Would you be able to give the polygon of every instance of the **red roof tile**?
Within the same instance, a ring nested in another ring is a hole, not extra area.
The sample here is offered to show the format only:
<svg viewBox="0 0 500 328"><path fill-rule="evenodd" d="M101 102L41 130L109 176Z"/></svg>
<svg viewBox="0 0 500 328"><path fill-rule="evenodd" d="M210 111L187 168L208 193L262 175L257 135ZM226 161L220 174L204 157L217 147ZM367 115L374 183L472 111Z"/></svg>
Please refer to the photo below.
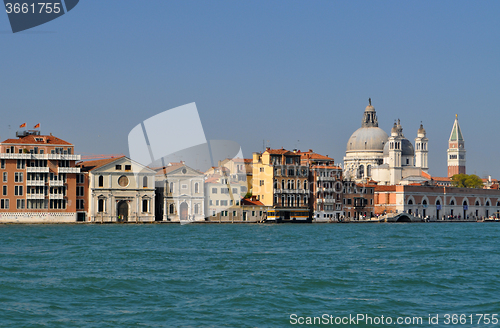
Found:
<svg viewBox="0 0 500 328"><path fill-rule="evenodd" d="M241 200L241 205L247 205L262 206L266 206L263 203L259 201L246 198L245 198Z"/></svg>
<svg viewBox="0 0 500 328"><path fill-rule="evenodd" d="M2 142L2 144L30 144L51 145L71 145L72 147L72 144L59 138L49 135L50 136L36 135L26 135L28 136L21 137L17 139L8 139ZM41 138L44 140L42 141L38 141L34 138Z"/></svg>
<svg viewBox="0 0 500 328"><path fill-rule="evenodd" d="M120 157L105 159L90 161L86 161L77 163L77 166L81 167L83 171L90 171L99 168L115 161L124 157L126 156L120 156Z"/></svg>

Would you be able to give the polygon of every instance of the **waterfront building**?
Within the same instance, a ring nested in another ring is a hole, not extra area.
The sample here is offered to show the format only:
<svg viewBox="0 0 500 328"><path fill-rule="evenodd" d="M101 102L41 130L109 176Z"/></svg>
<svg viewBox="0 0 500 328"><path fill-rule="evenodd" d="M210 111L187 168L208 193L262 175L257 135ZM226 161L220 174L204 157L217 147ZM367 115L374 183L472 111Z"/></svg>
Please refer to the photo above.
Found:
<svg viewBox="0 0 500 328"><path fill-rule="evenodd" d="M84 195L79 191L79 199L84 201L83 208L91 222L151 222L155 220L155 195L154 178L156 172L122 155L121 157L83 162L78 164L82 173L79 177L78 189L82 188Z"/></svg>
<svg viewBox="0 0 500 328"><path fill-rule="evenodd" d="M285 149L270 149L268 146L263 153L253 153L253 167L252 194L259 201L265 205L273 208L268 211L268 220L286 221L305 220L310 219L309 204L310 195L309 184L309 166L301 164L301 155L295 151L289 151Z"/></svg>
<svg viewBox="0 0 500 328"><path fill-rule="evenodd" d="M245 175L241 176L237 174L232 174L227 167L216 167L209 170L210 175L207 175L205 181L205 207L207 210L205 216L208 221L226 222L243 221L247 219L244 214L241 207L241 201L248 192L247 184Z"/></svg>
<svg viewBox="0 0 500 328"><path fill-rule="evenodd" d="M434 220L452 217L456 219L476 219L493 216L499 217L500 205L500 191L495 189L485 189L459 188L439 186L401 185L395 185L391 186L375 186L375 213L382 215L389 213L400 213L404 212L414 216L423 218L427 217Z"/></svg>
<svg viewBox="0 0 500 328"><path fill-rule="evenodd" d="M39 130L16 132L17 139L8 139L0 143L0 170L1 178L0 211L0 222L48 223L53 222L75 222L77 218L77 206L75 189L76 183L76 177L80 170L75 163L82 158L74 153L74 146L70 143L51 135L41 135Z"/></svg>
<svg viewBox="0 0 500 328"><path fill-rule="evenodd" d="M449 141L449 147L447 151L448 177L451 177L456 174L466 174L466 152L464 144L464 140L460 126L458 122L458 115L455 115L455 119L450 136Z"/></svg>
<svg viewBox="0 0 500 328"><path fill-rule="evenodd" d="M262 222L267 219L267 212L273 207L264 205L263 203L254 199L254 197L249 198L245 198L240 201L243 218L243 221L248 222Z"/></svg>
<svg viewBox="0 0 500 328"><path fill-rule="evenodd" d="M334 219L338 220L343 215L342 202L343 184L342 169L334 164L334 159L326 156L315 153L310 149L306 152L298 152L301 156L301 164L305 166L309 167L310 205L310 209L312 213L312 218L317 221L328 221Z"/></svg>
<svg viewBox="0 0 500 328"><path fill-rule="evenodd" d="M204 175L203 173L188 166L182 161L180 162L169 163L166 167L153 169L157 172L155 178L156 182L157 212L156 216L158 221L205 221L205 208Z"/></svg>
<svg viewBox="0 0 500 328"><path fill-rule="evenodd" d="M369 99L369 104L365 109L362 121L362 126L352 134L348 141L344 161L344 177L348 180L352 180L358 183L365 183L371 179L379 184L390 185L394 184L422 182L426 180L422 175L428 171L427 159L428 147L428 140L422 124L418 130L415 142L417 146L416 159L414 146L404 135L400 120L394 123L390 137L378 126L378 121L375 109Z"/></svg>
<svg viewBox="0 0 500 328"><path fill-rule="evenodd" d="M370 219L375 216L375 204L374 200L375 192L374 192L376 185L372 184L358 184L353 181L344 181L343 186L343 217L352 220Z"/></svg>

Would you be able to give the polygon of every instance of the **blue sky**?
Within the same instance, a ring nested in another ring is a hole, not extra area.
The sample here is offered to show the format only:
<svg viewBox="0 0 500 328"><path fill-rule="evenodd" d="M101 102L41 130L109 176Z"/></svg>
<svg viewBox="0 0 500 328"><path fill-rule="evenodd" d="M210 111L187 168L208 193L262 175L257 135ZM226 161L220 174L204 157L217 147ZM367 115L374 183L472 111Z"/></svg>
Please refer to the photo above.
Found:
<svg viewBox="0 0 500 328"><path fill-rule="evenodd" d="M78 152L102 154L128 153L127 136L130 130L140 122L165 110L196 101L207 138L233 140L239 143L248 158L253 151L262 151L263 139L272 147L310 149L335 158L336 162L342 162L348 137L360 126L363 111L370 96L377 111L380 126L388 133L395 119L401 119L406 137L412 141L422 120L428 136L430 174L437 176L446 175L446 149L454 118L458 113L467 148L467 172L500 179L500 154L497 150L500 78L500 2L430 1L207 1L169 1L165 0L131 1L108 0L104 1L83 1L69 13L51 22L24 32L11 34L7 14L0 15L0 103L3 115L0 124L0 140L12 137L19 124L27 122L29 126L41 122L42 133L52 133L75 144Z"/></svg>

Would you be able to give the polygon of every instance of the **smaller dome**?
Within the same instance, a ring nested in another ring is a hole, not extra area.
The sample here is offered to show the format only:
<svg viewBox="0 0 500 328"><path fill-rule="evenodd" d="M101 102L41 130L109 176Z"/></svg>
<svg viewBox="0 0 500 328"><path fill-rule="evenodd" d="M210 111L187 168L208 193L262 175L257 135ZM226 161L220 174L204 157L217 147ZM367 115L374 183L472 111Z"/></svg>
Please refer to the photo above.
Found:
<svg viewBox="0 0 500 328"><path fill-rule="evenodd" d="M401 140L402 152L402 156L414 156L414 148L412 144L408 139L405 138ZM383 152L383 156L386 157L389 155L389 148L390 142L387 142L384 147Z"/></svg>

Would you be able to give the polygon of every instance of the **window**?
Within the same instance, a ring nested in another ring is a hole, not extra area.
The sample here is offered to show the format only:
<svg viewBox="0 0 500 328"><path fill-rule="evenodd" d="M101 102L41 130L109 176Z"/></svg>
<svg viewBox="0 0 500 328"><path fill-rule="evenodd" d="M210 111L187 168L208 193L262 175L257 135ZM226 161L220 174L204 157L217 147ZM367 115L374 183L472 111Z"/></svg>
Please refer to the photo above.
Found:
<svg viewBox="0 0 500 328"><path fill-rule="evenodd" d="M122 166L120 165L116 165L115 168L115 170L121 170L122 168Z"/></svg>
<svg viewBox="0 0 500 328"><path fill-rule="evenodd" d="M147 199L143 199L142 204L142 212L144 213L149 212L148 209L148 201Z"/></svg>
<svg viewBox="0 0 500 328"><path fill-rule="evenodd" d="M125 169L126 171L130 171L131 169L131 165L125 165Z"/></svg>
<svg viewBox="0 0 500 328"><path fill-rule="evenodd" d="M260 169L260 172L264 172L264 168L262 166Z"/></svg>
<svg viewBox="0 0 500 328"><path fill-rule="evenodd" d="M76 196L79 197L84 196L84 187L82 186L77 186L76 189Z"/></svg>
<svg viewBox="0 0 500 328"><path fill-rule="evenodd" d="M232 192L233 194L237 194L238 193L238 189L236 188L232 188Z"/></svg>
<svg viewBox="0 0 500 328"><path fill-rule="evenodd" d="M7 172L4 172L3 175L3 182L7 182L7 176L8 178Z"/></svg>
<svg viewBox="0 0 500 328"><path fill-rule="evenodd" d="M98 212L100 213L104 212L105 203L104 199L99 199L98 202Z"/></svg>
<svg viewBox="0 0 500 328"><path fill-rule="evenodd" d="M213 200L209 200L209 205L212 206L213 204Z"/></svg>
<svg viewBox="0 0 500 328"><path fill-rule="evenodd" d="M221 194L229 194L229 188L221 188Z"/></svg>
<svg viewBox="0 0 500 328"><path fill-rule="evenodd" d="M182 184L181 187L181 189L187 189L188 188L187 184Z"/></svg>
<svg viewBox="0 0 500 328"><path fill-rule="evenodd" d="M263 186L264 184L264 180L260 180L259 182L259 186Z"/></svg>
<svg viewBox="0 0 500 328"><path fill-rule="evenodd" d="M6 163L5 159L1 159L0 163L0 167L1 169L5 169L5 163Z"/></svg>
<svg viewBox="0 0 500 328"><path fill-rule="evenodd" d="M147 176L144 176L143 179L143 188L147 188L148 186L148 180Z"/></svg>
<svg viewBox="0 0 500 328"><path fill-rule="evenodd" d="M2 189L3 195L4 196L8 195L7 194L7 187L5 184Z"/></svg>
<svg viewBox="0 0 500 328"><path fill-rule="evenodd" d="M172 193L174 190L174 183L172 182L170 182L169 187L169 191Z"/></svg>
<svg viewBox="0 0 500 328"><path fill-rule="evenodd" d="M199 183L195 183L195 187L194 190L195 188L194 192L196 193L199 193Z"/></svg>
<svg viewBox="0 0 500 328"><path fill-rule="evenodd" d="M236 211L233 211L233 215L232 213L233 217L236 217L237 213L236 215Z"/></svg>
<svg viewBox="0 0 500 328"><path fill-rule="evenodd" d="M22 185L20 186L15 186L15 196L23 196L23 187Z"/></svg>
<svg viewBox="0 0 500 328"><path fill-rule="evenodd" d="M25 200L23 199L17 199L17 209L24 209L25 207Z"/></svg>
<svg viewBox="0 0 500 328"><path fill-rule="evenodd" d="M195 204L194 210L195 208L195 214L199 214L199 204Z"/></svg>
<svg viewBox="0 0 500 328"><path fill-rule="evenodd" d="M170 204L169 207L169 212L170 214L174 214L174 204Z"/></svg>
<svg viewBox="0 0 500 328"><path fill-rule="evenodd" d="M101 174L101 176L99 176L98 181L98 185L99 187L103 187L104 183L104 178Z"/></svg>
<svg viewBox="0 0 500 328"><path fill-rule="evenodd" d="M84 209L84 200L80 200L82 199L75 201L77 202L76 204L76 208L82 210L80 209Z"/></svg>
<svg viewBox="0 0 500 328"><path fill-rule="evenodd" d="M9 199L1 199L0 202L0 209L9 209Z"/></svg>
<svg viewBox="0 0 500 328"><path fill-rule="evenodd" d="M17 164L16 168L19 169L24 169L25 167L25 160L23 159L17 159Z"/></svg>
<svg viewBox="0 0 500 328"><path fill-rule="evenodd" d="M23 172L15 172L15 182L18 183L22 183L23 181Z"/></svg>
<svg viewBox="0 0 500 328"><path fill-rule="evenodd" d="M234 205L233 204L233 200L230 200L230 206Z"/></svg>
<svg viewBox="0 0 500 328"><path fill-rule="evenodd" d="M226 200L221 200L220 203L221 206L227 206L228 205L228 201Z"/></svg>
<svg viewBox="0 0 500 328"><path fill-rule="evenodd" d="M217 188L212 188L212 194L217 194Z"/></svg>
<svg viewBox="0 0 500 328"><path fill-rule="evenodd" d="M219 206L219 200L216 200L216 206Z"/></svg>
<svg viewBox="0 0 500 328"><path fill-rule="evenodd" d="M252 211L252 216L255 216L255 211Z"/></svg>

